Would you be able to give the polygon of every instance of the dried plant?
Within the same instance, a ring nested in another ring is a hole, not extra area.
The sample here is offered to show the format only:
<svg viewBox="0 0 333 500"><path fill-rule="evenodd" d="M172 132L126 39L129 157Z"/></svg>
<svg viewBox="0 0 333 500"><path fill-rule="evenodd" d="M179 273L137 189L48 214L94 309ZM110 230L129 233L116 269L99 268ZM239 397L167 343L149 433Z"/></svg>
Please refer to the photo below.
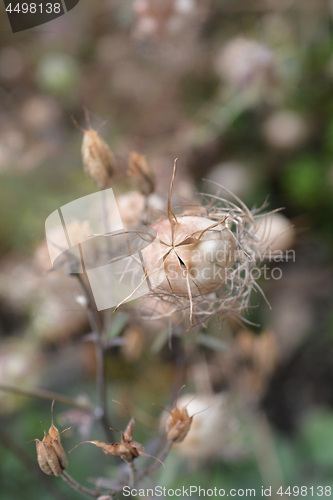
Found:
<svg viewBox="0 0 333 500"><path fill-rule="evenodd" d="M147 202L141 204L141 224L139 228L125 227L120 233L129 247L129 237L135 235L142 244L140 252L143 275L139 283L127 297L118 304L114 311L134 296L137 290L144 285L148 286L144 304L137 314L148 320L160 319L164 320L176 313L178 322L183 333L189 327L206 325L213 316L223 319L229 317L244 321L243 313L249 306L250 294L253 289L261 290L252 272L272 242L269 231L263 231L257 219L262 216L259 209L249 210L241 200L223 187L215 183L216 194L200 193L202 203L178 209L172 207L171 199L176 175L176 160L168 195L166 215L156 219L156 212L150 213L147 198L155 189L155 180L145 157L133 151L130 155L130 174L138 190ZM91 331L86 340L94 342L96 357L96 383L97 405L40 390L28 390L10 387L2 389L53 400L51 409L52 419L51 427L41 440L35 438L38 464L44 473L61 477L74 489L91 498L109 499L122 490L123 485L136 485L163 463L174 443L182 443L190 431L194 415L188 415L187 405L179 408L176 402L166 422L155 457L145 452L141 444L133 440L135 420L132 414L129 423L121 434L121 442L112 442L106 394L105 351L114 345L124 345L108 338L112 319L110 310L106 310L102 318L98 311L87 282L87 274L80 275L76 267L66 266L67 271L79 280L83 293L79 301L88 313ZM72 415L72 421L85 415L89 423L89 430L96 419L102 423L108 441L87 440L82 443L90 443L100 448L106 455L119 456L126 464L126 471L120 470L117 479L104 482L98 478L95 490L88 489L74 480L66 471L68 464L65 451L61 443L60 434L53 421L53 410L54 400L74 407L77 414ZM89 129L83 132L82 158L85 170L102 190L107 186L114 170L114 157L108 146L91 127L88 119ZM134 460L141 456L155 459L153 464L138 471L134 466ZM128 252L128 263L136 262L132 251ZM106 232L101 235L90 235L108 238L113 234ZM107 491L103 493L99 489L104 483ZM87 221L84 233L90 232ZM134 355L128 354L129 360L136 359ZM70 251L64 258L72 259ZM121 339L128 342L129 334ZM227 193L228 199L222 196L223 191ZM180 383L175 382L174 390ZM126 275L126 267L121 276Z"/></svg>

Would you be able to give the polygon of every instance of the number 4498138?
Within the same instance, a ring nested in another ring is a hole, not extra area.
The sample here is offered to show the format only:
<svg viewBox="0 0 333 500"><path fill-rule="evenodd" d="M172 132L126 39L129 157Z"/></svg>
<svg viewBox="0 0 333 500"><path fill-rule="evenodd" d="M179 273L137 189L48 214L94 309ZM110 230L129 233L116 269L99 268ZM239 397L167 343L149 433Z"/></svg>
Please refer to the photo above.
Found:
<svg viewBox="0 0 333 500"><path fill-rule="evenodd" d="M282 486L277 490L277 494L282 496L286 495L287 496L319 496L317 497L326 496L331 496L331 490L332 490L331 486L310 486L312 487L304 486L294 486L292 487L288 486L285 490Z"/></svg>
<svg viewBox="0 0 333 500"><path fill-rule="evenodd" d="M55 4L49 3L45 4L41 3L31 3L29 4L25 2L21 3L16 3L13 8L11 3L6 7L6 11L10 13L21 13L25 14L28 13L32 14L45 12L49 14L54 13L56 14L61 13L61 3L53 3Z"/></svg>

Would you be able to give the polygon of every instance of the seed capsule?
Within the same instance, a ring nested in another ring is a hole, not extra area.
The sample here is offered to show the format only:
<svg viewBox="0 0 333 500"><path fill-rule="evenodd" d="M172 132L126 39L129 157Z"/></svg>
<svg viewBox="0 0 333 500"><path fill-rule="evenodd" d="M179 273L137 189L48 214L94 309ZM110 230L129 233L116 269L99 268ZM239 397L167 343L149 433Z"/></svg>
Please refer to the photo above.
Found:
<svg viewBox="0 0 333 500"><path fill-rule="evenodd" d="M155 189L155 180L154 175L146 159L146 157L136 152L130 152L129 167L129 174L132 178L138 190L145 196L147 196L152 193Z"/></svg>
<svg viewBox="0 0 333 500"><path fill-rule="evenodd" d="M193 417L189 417L189 416L185 406L181 410L176 406L172 411L166 423L167 436L169 440L173 441L175 443L180 443L184 440L190 429L192 423Z"/></svg>
<svg viewBox="0 0 333 500"><path fill-rule="evenodd" d="M84 133L81 151L84 166L84 170L99 187L101 189L105 189L109 184L110 179L114 173L115 167L115 159L113 154L106 142L100 137L99 133L92 128L90 122L88 113L87 111L86 115L89 128L86 130L80 127L72 117L73 123Z"/></svg>
<svg viewBox="0 0 333 500"><path fill-rule="evenodd" d="M44 429L44 436L42 441L35 439L37 452L37 460L41 470L47 474L53 474L57 476L61 475L68 465L66 454L61 444L60 434L53 421L53 410L54 400L51 407L52 421L48 434Z"/></svg>
<svg viewBox="0 0 333 500"><path fill-rule="evenodd" d="M46 456L45 449L43 444L40 440L36 439L37 460L40 467L43 472L52 476L53 472L49 464Z"/></svg>

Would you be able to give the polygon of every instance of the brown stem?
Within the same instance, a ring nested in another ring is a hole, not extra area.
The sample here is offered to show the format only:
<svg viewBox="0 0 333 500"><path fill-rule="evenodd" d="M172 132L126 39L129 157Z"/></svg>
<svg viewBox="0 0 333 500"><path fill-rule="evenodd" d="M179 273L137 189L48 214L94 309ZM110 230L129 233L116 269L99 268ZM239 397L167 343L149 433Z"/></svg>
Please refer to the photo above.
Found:
<svg viewBox="0 0 333 500"><path fill-rule="evenodd" d="M161 466L161 463L156 461L150 466L145 469L138 474L137 473L136 479L137 481L148 474L149 474ZM158 457L161 462L163 462L167 456L170 451L173 444L172 440L168 440L160 456Z"/></svg>
<svg viewBox="0 0 333 500"><path fill-rule="evenodd" d="M87 284L80 274L75 274L80 283L87 300L88 316L92 332L95 333L94 341L95 345L96 369L96 384L99 412L101 412L97 416L100 420L103 426L105 432L109 440L112 440L113 434L110 428L112 426L108 419L107 413L106 398L105 367L105 352L103 338L103 331L97 309Z"/></svg>
<svg viewBox="0 0 333 500"><path fill-rule="evenodd" d="M75 480L65 471L63 471L62 476L61 474L62 479L74 489L79 492L91 498L98 498L99 495L100 497L100 493L99 489L94 490L94 491L87 488L82 485Z"/></svg>
<svg viewBox="0 0 333 500"><path fill-rule="evenodd" d="M94 414L95 408L85 403L81 403L75 399L53 392L41 389L27 389L9 385L10 384L0 384L0 390L14 393L25 396L35 397L40 399L53 400L57 401L65 405L78 408Z"/></svg>

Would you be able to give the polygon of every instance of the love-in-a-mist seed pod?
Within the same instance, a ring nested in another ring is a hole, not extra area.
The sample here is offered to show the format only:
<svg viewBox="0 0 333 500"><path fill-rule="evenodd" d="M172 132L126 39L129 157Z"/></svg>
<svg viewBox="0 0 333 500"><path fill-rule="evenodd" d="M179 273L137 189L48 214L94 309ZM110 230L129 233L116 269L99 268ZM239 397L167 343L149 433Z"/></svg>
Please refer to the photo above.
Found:
<svg viewBox="0 0 333 500"><path fill-rule="evenodd" d="M54 399L51 407L52 421L48 434L44 429L44 436L42 441L35 439L36 443L37 456L37 460L41 470L47 474L52 474L59 477L68 466L68 464L65 451L61 444L60 434L57 428L55 427L53 419L53 413Z"/></svg>
<svg viewBox="0 0 333 500"><path fill-rule="evenodd" d="M131 151L129 161L129 169L128 173L133 180L139 192L145 196L147 196L152 193L155 189L155 178L150 166L147 161L146 157L134 151Z"/></svg>
<svg viewBox="0 0 333 500"><path fill-rule="evenodd" d="M145 266L145 277L149 288L148 299L150 309L142 317L153 319L170 316L175 312L189 313L191 325L205 324L214 314L220 317L232 316L239 317L248 304L251 291L254 287L260 289L255 280L259 273L252 273L256 268L260 252L260 239L256 235L256 227L255 223L256 211L251 212L244 203L221 186L218 186L219 191L226 190L228 196L234 196L235 202L220 197L220 192L216 195L204 194L204 203L197 207L193 205L176 215L171 208L171 197L176 171L176 161L169 191L167 217L158 221L151 226L156 232L160 245L150 245L143 249L142 255Z"/></svg>
<svg viewBox="0 0 333 500"><path fill-rule="evenodd" d="M75 125L84 135L81 149L82 159L84 167L84 170L97 185L100 189L104 189L108 187L110 180L114 173L115 169L115 158L111 150L105 141L99 134L99 128L95 131L91 126L88 111L86 115L88 126L87 130L81 128L74 119L72 116L72 120Z"/></svg>

